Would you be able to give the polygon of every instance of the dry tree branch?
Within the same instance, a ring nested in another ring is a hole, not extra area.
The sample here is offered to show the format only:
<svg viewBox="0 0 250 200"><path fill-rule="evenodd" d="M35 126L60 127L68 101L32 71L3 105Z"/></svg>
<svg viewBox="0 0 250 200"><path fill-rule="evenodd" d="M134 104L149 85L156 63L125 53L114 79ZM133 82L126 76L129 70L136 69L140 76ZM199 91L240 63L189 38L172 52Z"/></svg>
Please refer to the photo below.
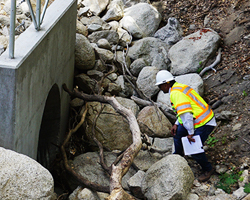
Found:
<svg viewBox="0 0 250 200"><path fill-rule="evenodd" d="M199 74L201 76L203 76L205 72L211 69L213 69L216 73L216 70L212 67L215 67L221 60L221 48L219 48L218 53L218 54L215 61L209 66L204 68Z"/></svg>
<svg viewBox="0 0 250 200"><path fill-rule="evenodd" d="M160 109L163 113L169 120L172 123L174 123L176 120L177 119L175 115L172 110L167 108L167 106L165 106L161 103L156 103L151 101L147 101L139 98L135 96L131 96L131 99L137 103L138 104L144 106L151 106L153 105L159 107Z"/></svg>
<svg viewBox="0 0 250 200"><path fill-rule="evenodd" d="M65 147L72 135L74 133L79 129L85 120L86 115L87 111L87 109L86 109L83 114L80 121L76 126L76 127L70 130L66 138L61 146L61 150L63 157L64 165L68 172L69 172L79 181L86 187L95 190L105 192L109 192L109 187L105 186L102 186L98 184L90 182L90 181L84 178L70 167L68 163L67 155L66 154Z"/></svg>
<svg viewBox="0 0 250 200"><path fill-rule="evenodd" d="M119 104L119 102L113 97L104 96L96 95L90 95L80 92L76 89L75 88L72 92L67 88L66 84L63 84L63 88L70 96L77 97L86 101L97 101L103 103L107 103L111 105L116 111L118 113L127 119L129 124L130 129L132 134L133 142L125 151L120 161L117 165L112 164L112 169L110 181L110 196L106 199L108 200L125 199L136 199L127 193L127 191L126 193L122 187L121 182L122 177L126 174L132 164L133 161L136 156L140 150L142 145L141 137L141 133L136 118L130 109L128 109Z"/></svg>

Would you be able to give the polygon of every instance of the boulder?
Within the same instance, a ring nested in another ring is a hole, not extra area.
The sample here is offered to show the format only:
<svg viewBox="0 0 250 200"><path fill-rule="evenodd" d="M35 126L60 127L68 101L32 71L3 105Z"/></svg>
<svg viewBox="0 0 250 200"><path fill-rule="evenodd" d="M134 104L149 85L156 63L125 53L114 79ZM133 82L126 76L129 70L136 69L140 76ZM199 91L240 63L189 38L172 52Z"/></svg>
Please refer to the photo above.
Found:
<svg viewBox="0 0 250 200"><path fill-rule="evenodd" d="M132 40L132 38L130 34L125 30L124 29L119 27L118 29L117 27L117 32L119 36L119 44L125 47L126 46L128 45L126 44L131 44Z"/></svg>
<svg viewBox="0 0 250 200"><path fill-rule="evenodd" d="M135 59L143 58L148 65L149 66L154 66L158 68L159 69L169 69L170 65L170 60L168 59L168 55L167 53L170 46L168 45L163 41L157 38L151 37L148 37L138 40L133 43L132 47L129 48L128 55L132 60L137 60ZM153 65L153 63L157 63L157 65Z"/></svg>
<svg viewBox="0 0 250 200"><path fill-rule="evenodd" d="M96 122L95 136L104 146L112 150L123 150L127 148L132 142L132 137L129 125L126 119L116 112L112 106L108 104L106 104L102 112L98 118ZM86 120L87 124L86 129L86 135L89 140L93 142L93 137L92 128L94 119L96 116L97 112L101 110L101 103L97 102L90 102L87 106L88 114L87 112ZM126 108L131 109L136 117L139 111L139 107L132 100L120 97L116 97L117 101Z"/></svg>
<svg viewBox="0 0 250 200"><path fill-rule="evenodd" d="M143 178L145 174L145 172L140 170L137 173L128 180L128 186L133 195L138 198L144 198L144 195L142 194L141 187L141 181Z"/></svg>
<svg viewBox="0 0 250 200"><path fill-rule="evenodd" d="M154 152L155 150L159 152L165 153L165 155L173 153L172 152L172 150L174 142L173 137L168 137L170 138L155 138L153 139L153 143L151 147L150 148L152 152L152 148Z"/></svg>
<svg viewBox="0 0 250 200"><path fill-rule="evenodd" d="M170 122L167 118L162 112L161 110L157 108L157 112L156 109L154 106L145 106L139 113L137 119L140 129L142 133L146 133L148 136L155 137L159 137L164 138L172 136L171 133L172 124Z"/></svg>
<svg viewBox="0 0 250 200"><path fill-rule="evenodd" d="M122 0L112 0L109 5L108 5L106 14L102 17L103 20L107 22L114 20L118 21L122 18L124 14L123 9L124 11L124 4Z"/></svg>
<svg viewBox="0 0 250 200"><path fill-rule="evenodd" d="M76 85L85 93L89 94L93 93L93 91L96 93L98 93L98 88L95 86L97 86L96 81L92 79L87 75L83 73L78 75L75 78Z"/></svg>
<svg viewBox="0 0 250 200"><path fill-rule="evenodd" d="M104 171L100 164L99 153L97 152L87 152L87 153L76 156L73 161L74 170L86 179L90 181L90 182L97 183L103 186L109 186L110 182L110 178L107 172ZM127 173L123 176L122 180L122 184L123 188L128 189L127 181L137 172L131 167ZM105 163L109 166L114 162L117 157L115 153L109 152L104 152L104 157ZM71 186L75 186L77 187L76 183L75 183Z"/></svg>
<svg viewBox="0 0 250 200"><path fill-rule="evenodd" d="M108 62L108 63L112 61L114 57L114 53L113 55L112 51L102 48L94 47L96 48L94 48L98 56L101 60L103 60L104 63Z"/></svg>
<svg viewBox="0 0 250 200"><path fill-rule="evenodd" d="M108 42L112 45L113 45L117 44L119 40L119 36L117 32L113 30L102 30L104 31L100 31L94 32L88 36L89 41L92 43L97 43L100 39L104 39L108 40Z"/></svg>
<svg viewBox="0 0 250 200"><path fill-rule="evenodd" d="M155 95L156 95L159 90L160 89L156 86L155 85L155 79L156 75L159 70L155 67L149 66L145 67L141 70L141 71L136 82L137 85L140 90L149 98L150 98Z"/></svg>
<svg viewBox="0 0 250 200"><path fill-rule="evenodd" d="M239 27L235 27L231 32L230 30L230 33L226 35L225 40L225 45L229 45L228 46L235 44L235 42L239 42L244 34L245 32L244 26L237 26Z"/></svg>
<svg viewBox="0 0 250 200"><path fill-rule="evenodd" d="M182 39L182 36L183 32L181 26L176 18L171 17L171 18L168 19L168 21L167 25L158 30L154 35L154 37L158 38L165 42L169 45L173 45L178 42L178 41Z"/></svg>
<svg viewBox="0 0 250 200"><path fill-rule="evenodd" d="M108 5L110 0L83 0L82 3L85 7L88 7L93 14L98 16L101 12L105 10Z"/></svg>
<svg viewBox="0 0 250 200"><path fill-rule="evenodd" d="M220 36L216 32L211 29L202 29L194 33L185 37L170 48L169 52L169 58L171 61L171 67L170 72L174 75L182 75L195 72L197 73L198 70L204 68L209 59L214 56L217 50L221 40Z"/></svg>
<svg viewBox="0 0 250 200"><path fill-rule="evenodd" d="M123 75L120 75L115 82L116 84L120 86L122 90L119 94L120 97L126 98L130 98L133 94L133 88L130 83L126 82L125 83L125 79Z"/></svg>
<svg viewBox="0 0 250 200"><path fill-rule="evenodd" d="M132 6L128 8L124 9L124 16L120 21L120 26L126 30L130 33L131 33L134 38L140 38L144 37L153 36L158 27L160 23L162 18L159 12L151 5L147 3L139 3L137 4Z"/></svg>
<svg viewBox="0 0 250 200"><path fill-rule="evenodd" d="M148 66L148 64L143 58L139 58L135 60L134 60L132 64L131 62L130 69L131 73L135 76L137 77L142 69L147 66Z"/></svg>
<svg viewBox="0 0 250 200"><path fill-rule="evenodd" d="M82 24L79 20L77 20L76 27L76 33L78 33L84 35L86 38L88 34L88 30L87 27Z"/></svg>
<svg viewBox="0 0 250 200"><path fill-rule="evenodd" d="M76 33L75 53L75 64L76 68L83 70L86 70L93 69L93 68L95 64L95 54L94 50L89 41L84 35Z"/></svg>
<svg viewBox="0 0 250 200"><path fill-rule="evenodd" d="M165 157L151 166L146 173L142 181L142 191L146 198L152 200L164 200L173 199L186 200L187 195L188 195L193 184L194 178L193 173L186 160L182 157L178 155L174 154Z"/></svg>
<svg viewBox="0 0 250 200"><path fill-rule="evenodd" d="M138 154L135 158L134 160L134 164L141 170L145 172L155 163L162 159L164 157L161 154L157 153L153 153L149 151L140 150Z"/></svg>
<svg viewBox="0 0 250 200"><path fill-rule="evenodd" d="M0 148L0 199L33 199L50 200L57 199L57 195L54 192L54 181L52 176L47 169L46 169L36 161L25 155L17 153L13 151L5 149L1 147Z"/></svg>

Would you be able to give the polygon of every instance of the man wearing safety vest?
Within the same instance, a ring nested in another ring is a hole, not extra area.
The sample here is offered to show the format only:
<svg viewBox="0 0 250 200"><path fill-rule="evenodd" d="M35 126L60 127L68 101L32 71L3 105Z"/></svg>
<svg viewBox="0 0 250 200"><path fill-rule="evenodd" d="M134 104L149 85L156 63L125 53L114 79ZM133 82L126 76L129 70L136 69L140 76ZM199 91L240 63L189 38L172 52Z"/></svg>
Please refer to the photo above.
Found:
<svg viewBox="0 0 250 200"><path fill-rule="evenodd" d="M198 93L187 85L176 82L172 74L166 70L162 70L157 73L156 78L156 85L165 93L170 93L170 98L172 107L177 114L177 120L173 126L171 132L174 137L174 142L175 150L174 154L178 154L183 156L183 148L181 138L187 136L190 143L195 142L194 135L200 135L201 140L203 144L213 130L216 125L214 114L210 107ZM208 161L204 151L203 153L193 154L192 156L196 161L202 168L204 172L198 179L201 182L207 181L214 172L212 165Z"/></svg>

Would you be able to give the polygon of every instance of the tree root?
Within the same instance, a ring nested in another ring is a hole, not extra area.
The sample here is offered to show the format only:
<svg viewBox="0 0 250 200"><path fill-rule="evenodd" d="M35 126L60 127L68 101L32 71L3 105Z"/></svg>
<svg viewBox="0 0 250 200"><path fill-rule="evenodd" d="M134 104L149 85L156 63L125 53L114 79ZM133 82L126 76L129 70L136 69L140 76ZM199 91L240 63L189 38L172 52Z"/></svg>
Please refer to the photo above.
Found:
<svg viewBox="0 0 250 200"><path fill-rule="evenodd" d="M66 84L63 84L63 88L70 96L75 97L82 99L86 101L97 101L103 103L107 103L111 105L116 111L118 113L127 119L129 124L130 129L132 134L133 142L125 151L120 161L116 166L113 163L110 181L110 196L106 199L110 200L123 199L132 199L132 196L125 192L122 187L121 182L122 177L126 174L132 164L134 159L140 150L142 145L141 137L141 133L136 118L130 109L128 109L119 104L119 102L113 97L104 96L96 95L90 95L80 92L76 88L72 92L67 88ZM98 188L96 184L95 190L102 191L106 192L107 187L99 187ZM86 181L85 184L90 188L94 189L93 185L94 184ZM71 173L75 175L75 172L68 166L66 161L65 163L67 168ZM67 141L63 144L64 158L67 162L67 157L66 156L64 147ZM80 179L82 177L76 176ZM85 117L81 120L84 121ZM79 125L78 129L81 126Z"/></svg>
<svg viewBox="0 0 250 200"><path fill-rule="evenodd" d="M86 115L87 111L87 109L86 109L81 118L81 121L77 124L75 128L70 130L66 138L61 146L61 150L63 157L64 165L67 171L74 176L77 180L83 184L83 186L93 190L100 191L108 193L109 191L109 187L105 186L102 186L98 184L94 183L91 182L83 177L74 170L69 166L67 157L65 149L65 147L72 135L74 133L78 130L85 120Z"/></svg>

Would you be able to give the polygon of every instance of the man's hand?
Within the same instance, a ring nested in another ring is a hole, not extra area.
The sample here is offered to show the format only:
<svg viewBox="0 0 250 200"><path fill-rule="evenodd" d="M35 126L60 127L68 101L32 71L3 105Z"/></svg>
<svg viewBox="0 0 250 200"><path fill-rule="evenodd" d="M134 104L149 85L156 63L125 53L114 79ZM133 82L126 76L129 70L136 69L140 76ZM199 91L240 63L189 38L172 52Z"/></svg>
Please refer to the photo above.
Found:
<svg viewBox="0 0 250 200"><path fill-rule="evenodd" d="M177 124L176 125L175 123L171 129L171 133L174 137L176 135L177 127L178 127Z"/></svg>
<svg viewBox="0 0 250 200"><path fill-rule="evenodd" d="M191 145L191 142L195 142L195 139L191 137L195 136L194 135L195 134L189 135L187 137Z"/></svg>

